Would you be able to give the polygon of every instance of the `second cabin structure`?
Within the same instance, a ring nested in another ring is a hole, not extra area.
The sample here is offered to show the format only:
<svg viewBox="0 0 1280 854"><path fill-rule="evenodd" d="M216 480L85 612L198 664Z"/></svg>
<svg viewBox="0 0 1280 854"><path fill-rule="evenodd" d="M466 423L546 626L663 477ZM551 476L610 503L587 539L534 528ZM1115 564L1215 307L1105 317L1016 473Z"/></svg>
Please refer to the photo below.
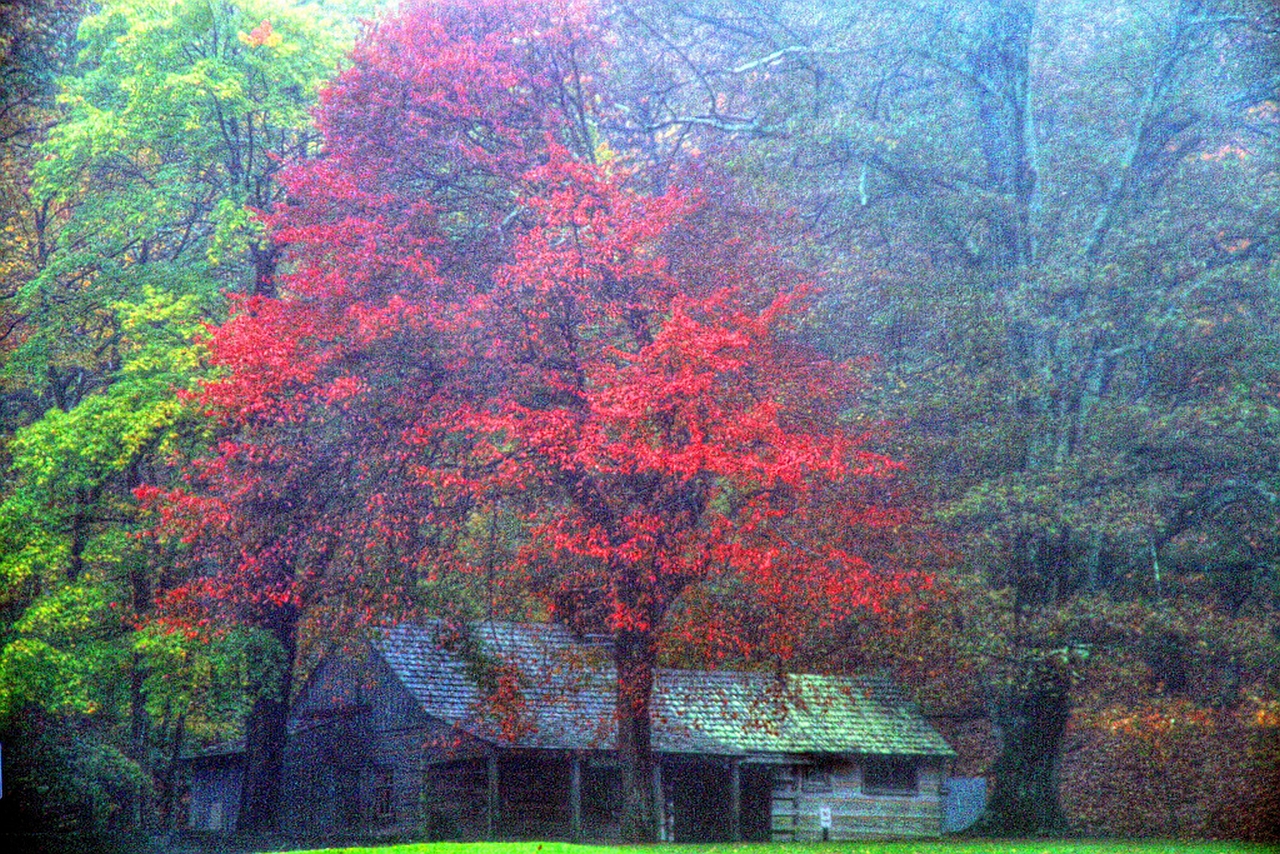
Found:
<svg viewBox="0 0 1280 854"><path fill-rule="evenodd" d="M606 645L582 639L557 625L489 622L466 627L402 625L386 631L363 660L332 656L318 667L293 708L285 764L282 812L298 835L404 833L438 839L521 838L613 839L619 832L620 778L614 747L615 676ZM884 678L660 670L653 697L654 790L659 808L659 837L674 841L770 841L936 836L941 833L945 767L955 753Z"/></svg>

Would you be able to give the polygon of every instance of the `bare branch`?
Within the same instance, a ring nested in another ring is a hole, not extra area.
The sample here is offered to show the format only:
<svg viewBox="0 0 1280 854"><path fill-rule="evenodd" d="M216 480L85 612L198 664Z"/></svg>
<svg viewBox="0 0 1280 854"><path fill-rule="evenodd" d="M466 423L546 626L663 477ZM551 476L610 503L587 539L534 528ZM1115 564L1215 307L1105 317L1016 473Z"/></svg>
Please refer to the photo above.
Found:
<svg viewBox="0 0 1280 854"><path fill-rule="evenodd" d="M823 48L798 45L794 45L776 50L766 56L742 64L731 69L732 74L742 74L760 67L766 67L772 65L793 54L818 55L840 55L851 52L846 48Z"/></svg>

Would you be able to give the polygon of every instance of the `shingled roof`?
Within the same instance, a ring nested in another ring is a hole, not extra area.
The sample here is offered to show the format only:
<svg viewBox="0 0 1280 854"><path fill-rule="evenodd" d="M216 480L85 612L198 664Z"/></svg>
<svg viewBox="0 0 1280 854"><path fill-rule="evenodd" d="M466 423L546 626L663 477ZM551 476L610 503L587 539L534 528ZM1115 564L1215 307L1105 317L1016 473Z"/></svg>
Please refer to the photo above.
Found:
<svg viewBox="0 0 1280 854"><path fill-rule="evenodd" d="M425 713L485 740L502 740L514 747L610 751L614 746L615 670L605 647L580 640L559 625L492 621L465 627L402 625L388 630L375 644L379 653ZM777 676L756 672L660 670L656 674L652 714L654 747L658 752L712 755L840 753L953 756L953 751L886 678L804 675ZM514 675L523 701L516 719L504 727L497 721L479 684L490 682L499 671Z"/></svg>

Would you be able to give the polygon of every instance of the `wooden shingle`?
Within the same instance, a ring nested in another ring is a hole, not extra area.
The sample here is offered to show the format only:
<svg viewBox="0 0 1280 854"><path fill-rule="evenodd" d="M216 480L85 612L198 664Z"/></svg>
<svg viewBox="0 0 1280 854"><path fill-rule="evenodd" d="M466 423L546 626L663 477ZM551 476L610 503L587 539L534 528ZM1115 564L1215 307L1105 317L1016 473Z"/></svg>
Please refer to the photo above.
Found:
<svg viewBox="0 0 1280 854"><path fill-rule="evenodd" d="M559 625L491 621L459 629L440 624L396 626L376 641L376 648L425 713L483 739L518 747L569 750L613 750L616 673L606 647L582 641ZM794 673L781 677L757 672L660 670L656 672L652 708L654 749L661 753L712 755L847 753L953 757L951 748L887 679L879 677L827 676ZM520 699L514 721L498 721L489 694L503 673L515 681Z"/></svg>

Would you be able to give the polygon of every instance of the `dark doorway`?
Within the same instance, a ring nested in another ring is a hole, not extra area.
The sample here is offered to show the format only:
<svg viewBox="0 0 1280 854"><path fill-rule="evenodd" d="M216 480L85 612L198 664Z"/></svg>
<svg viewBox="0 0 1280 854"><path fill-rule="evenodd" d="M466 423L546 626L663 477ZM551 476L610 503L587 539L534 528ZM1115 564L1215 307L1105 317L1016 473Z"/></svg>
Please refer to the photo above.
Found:
<svg viewBox="0 0 1280 854"><path fill-rule="evenodd" d="M730 768L725 764L688 759L664 763L663 774L672 813L672 833L676 842L708 842L729 840L731 836L730 809L731 799Z"/></svg>
<svg viewBox="0 0 1280 854"><path fill-rule="evenodd" d="M740 768L740 830L742 841L763 842L772 841L772 797L774 782L774 766L764 765L743 764Z"/></svg>
<svg viewBox="0 0 1280 854"><path fill-rule="evenodd" d="M704 842L727 841L733 839L732 792L733 771L729 762L685 759L664 762L663 769L666 793L670 803L674 842ZM739 796L738 835L742 841L769 841L771 837L772 792L774 772L772 766L744 763L739 766Z"/></svg>
<svg viewBox="0 0 1280 854"><path fill-rule="evenodd" d="M570 809L568 801L570 766L568 759L560 754L546 754L534 751L509 751L500 758L498 771L500 802L499 835L516 839L541 838L565 838L569 835Z"/></svg>
<svg viewBox="0 0 1280 854"><path fill-rule="evenodd" d="M617 767L607 764L596 764L587 760L583 762L581 784L582 826L584 838L590 840L604 840L616 838L620 832L621 792L621 774Z"/></svg>

